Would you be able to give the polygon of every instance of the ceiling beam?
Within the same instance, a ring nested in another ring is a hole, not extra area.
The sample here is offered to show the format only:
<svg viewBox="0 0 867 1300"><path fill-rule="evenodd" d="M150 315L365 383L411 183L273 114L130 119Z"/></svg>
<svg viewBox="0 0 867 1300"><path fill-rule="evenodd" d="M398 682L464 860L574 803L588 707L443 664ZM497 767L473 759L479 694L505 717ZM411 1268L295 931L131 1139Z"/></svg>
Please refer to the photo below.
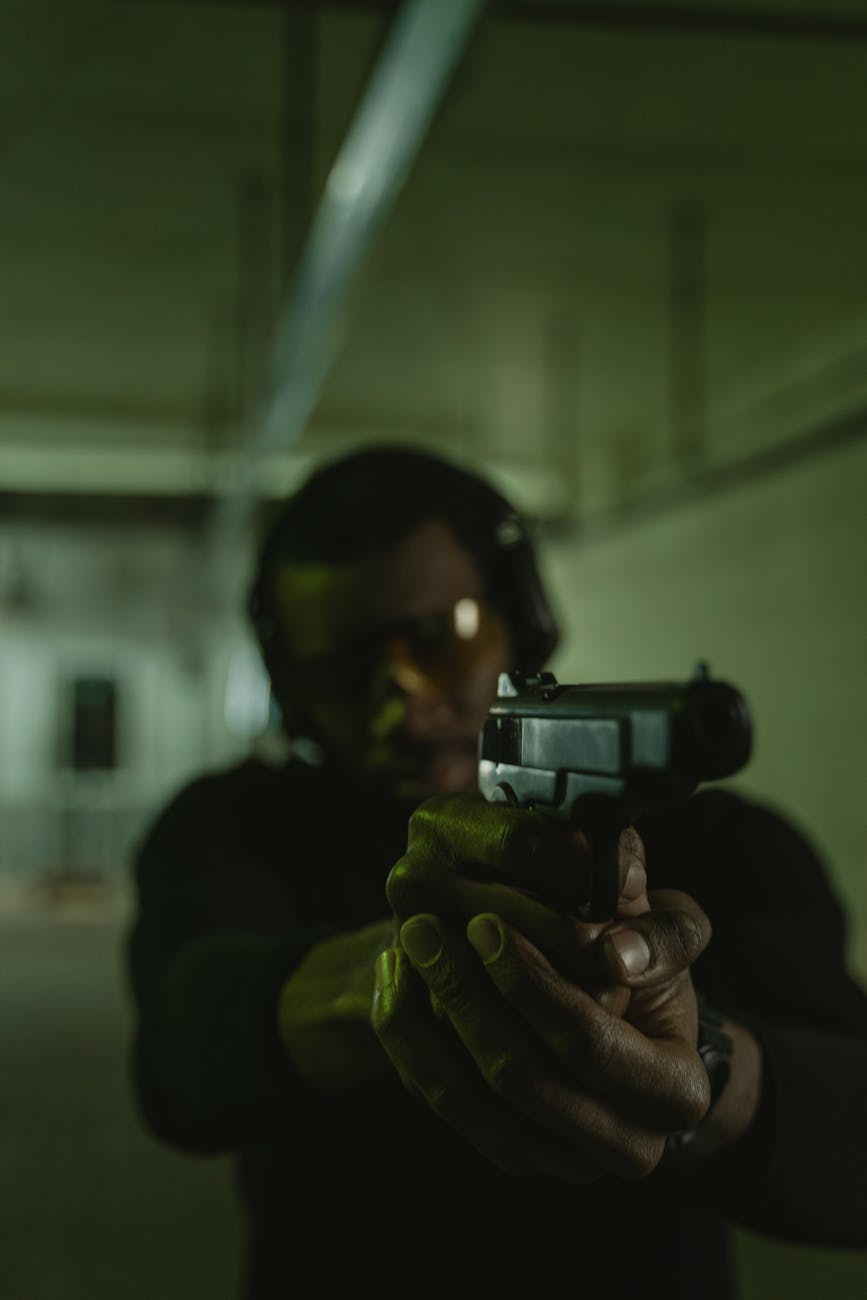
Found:
<svg viewBox="0 0 867 1300"><path fill-rule="evenodd" d="M557 24L627 31L643 31L655 34L829 42L867 41L867 18L841 12L834 13L818 3L813 11L800 8L791 10L731 8L723 5L671 4L619 3L614 0L604 3L586 3L582 0L494 0L491 6L491 17L535 24ZM393 14L399 9L399 0L256 0L261 7L280 7L290 14L347 13ZM238 0L192 0L206 7L235 7Z"/></svg>

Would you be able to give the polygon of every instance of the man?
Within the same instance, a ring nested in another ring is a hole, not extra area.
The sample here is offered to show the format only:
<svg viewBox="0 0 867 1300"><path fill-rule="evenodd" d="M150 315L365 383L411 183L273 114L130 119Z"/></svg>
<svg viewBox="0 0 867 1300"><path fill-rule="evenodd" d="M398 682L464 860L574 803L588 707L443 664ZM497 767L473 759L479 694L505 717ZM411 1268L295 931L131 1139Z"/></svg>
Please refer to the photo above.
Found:
<svg viewBox="0 0 867 1300"><path fill-rule="evenodd" d="M867 1078L867 1002L842 965L842 919L815 856L791 828L772 814L717 791L700 794L621 837L618 913L605 925L580 922L565 901L587 890L587 841L530 813L483 803L475 793L476 739L502 669L541 667L557 637L521 520L485 483L431 456L385 449L360 452L315 474L277 520L264 545L250 608L288 734L306 755L277 770L255 762L194 782L159 819L138 856L140 911L132 941L132 968L140 1015L138 1077L144 1110L157 1134L188 1149L238 1151L249 1223L249 1298L377 1283L418 1290L575 1286L624 1296L648 1285L673 1297L732 1295L723 1218L795 1239L867 1246L867 1185L862 1097Z"/></svg>

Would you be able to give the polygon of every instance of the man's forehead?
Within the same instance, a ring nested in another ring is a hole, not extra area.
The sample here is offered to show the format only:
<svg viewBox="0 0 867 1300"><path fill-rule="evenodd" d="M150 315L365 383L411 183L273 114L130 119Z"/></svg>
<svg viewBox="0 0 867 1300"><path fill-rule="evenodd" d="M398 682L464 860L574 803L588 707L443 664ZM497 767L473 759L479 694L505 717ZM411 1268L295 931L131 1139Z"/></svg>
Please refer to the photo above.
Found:
<svg viewBox="0 0 867 1300"><path fill-rule="evenodd" d="M475 562L447 525L436 519L421 524L398 545L350 563L286 561L276 568L274 583L275 608L282 633L289 638L296 653L305 656L320 653L331 644L354 638L379 625L447 609L463 596L482 594L482 577Z"/></svg>
<svg viewBox="0 0 867 1300"><path fill-rule="evenodd" d="M430 518L421 522L394 547L369 558L368 569L372 585L372 601L375 608L398 606L409 615L422 614L447 607L462 596L480 594L483 584L478 565L446 522L438 518Z"/></svg>

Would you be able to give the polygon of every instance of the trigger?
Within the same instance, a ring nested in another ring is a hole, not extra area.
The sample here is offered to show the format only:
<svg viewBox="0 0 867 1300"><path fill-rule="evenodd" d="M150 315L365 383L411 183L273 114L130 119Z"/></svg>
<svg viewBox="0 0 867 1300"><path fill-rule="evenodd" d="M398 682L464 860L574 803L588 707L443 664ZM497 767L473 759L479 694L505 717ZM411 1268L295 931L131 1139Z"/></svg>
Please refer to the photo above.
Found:
<svg viewBox="0 0 867 1300"><path fill-rule="evenodd" d="M491 792L489 796L489 802L504 803L514 807L518 806L518 799L512 787L508 784L504 782L498 784Z"/></svg>

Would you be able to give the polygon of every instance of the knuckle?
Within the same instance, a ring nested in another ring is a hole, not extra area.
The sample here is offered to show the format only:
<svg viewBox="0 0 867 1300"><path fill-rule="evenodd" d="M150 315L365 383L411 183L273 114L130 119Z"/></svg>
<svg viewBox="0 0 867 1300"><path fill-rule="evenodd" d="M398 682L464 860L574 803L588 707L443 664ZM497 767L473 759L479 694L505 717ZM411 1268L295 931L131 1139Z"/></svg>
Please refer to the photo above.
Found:
<svg viewBox="0 0 867 1300"><path fill-rule="evenodd" d="M704 949L709 939L709 923L704 925L697 914L689 913L681 913L678 919L678 929L680 946L684 958L690 962L694 961Z"/></svg>
<svg viewBox="0 0 867 1300"><path fill-rule="evenodd" d="M628 866L635 864L641 867L645 867L646 857L644 843L635 827L629 825L620 833L619 848L621 860Z"/></svg>
<svg viewBox="0 0 867 1300"><path fill-rule="evenodd" d="M387 900L393 912L399 915L407 915L415 911L424 910L415 904L428 874L419 856L408 852L392 867L386 879L385 891Z"/></svg>
<svg viewBox="0 0 867 1300"><path fill-rule="evenodd" d="M493 955L486 959L486 969L500 996L511 1004L524 1003L534 990L542 982L540 974L531 966L532 956L522 961L522 954L517 953L514 936L506 934L499 948L494 950Z"/></svg>
<svg viewBox="0 0 867 1300"><path fill-rule="evenodd" d="M607 1019L595 1016L585 1018L582 1055L594 1071L604 1075L609 1069L615 1049L615 1038Z"/></svg>
<svg viewBox="0 0 867 1300"><path fill-rule="evenodd" d="M426 800L415 809L409 818L408 827L408 845L411 847L419 842L424 842L441 838L441 832L440 821L449 801L449 796L443 795L434 795Z"/></svg>
<svg viewBox="0 0 867 1300"><path fill-rule="evenodd" d="M683 1067L678 1073L659 1112L659 1117L667 1132L678 1132L696 1127L706 1116L710 1103L710 1085L703 1066L684 1063Z"/></svg>
<svg viewBox="0 0 867 1300"><path fill-rule="evenodd" d="M619 1176L626 1182L639 1182L649 1177L656 1169L664 1153L665 1147L664 1139L646 1136L630 1143L623 1156L623 1161Z"/></svg>
<svg viewBox="0 0 867 1300"><path fill-rule="evenodd" d="M660 960L673 970L684 971L691 967L706 946L707 940L705 930L698 918L689 912L678 912L664 917L659 917L657 924L651 926L651 945L656 951Z"/></svg>
<svg viewBox="0 0 867 1300"><path fill-rule="evenodd" d="M460 1015L469 1007L470 999L463 978L451 962L442 958L430 972L432 998L438 1002L448 1015Z"/></svg>
<svg viewBox="0 0 867 1300"><path fill-rule="evenodd" d="M712 931L709 918L695 900L681 891L658 891L651 895L652 908L670 938L670 943L687 962L693 961L700 955L710 942Z"/></svg>
<svg viewBox="0 0 867 1300"><path fill-rule="evenodd" d="M683 1084L678 1107L678 1123L680 1128L689 1128L697 1126L705 1117L710 1105L710 1084L703 1066L689 1073Z"/></svg>
<svg viewBox="0 0 867 1300"><path fill-rule="evenodd" d="M694 958L696 950L695 941L696 937L695 928L689 921L682 917L677 917L673 924L666 927L662 946L665 954L671 964L679 969L687 968Z"/></svg>

